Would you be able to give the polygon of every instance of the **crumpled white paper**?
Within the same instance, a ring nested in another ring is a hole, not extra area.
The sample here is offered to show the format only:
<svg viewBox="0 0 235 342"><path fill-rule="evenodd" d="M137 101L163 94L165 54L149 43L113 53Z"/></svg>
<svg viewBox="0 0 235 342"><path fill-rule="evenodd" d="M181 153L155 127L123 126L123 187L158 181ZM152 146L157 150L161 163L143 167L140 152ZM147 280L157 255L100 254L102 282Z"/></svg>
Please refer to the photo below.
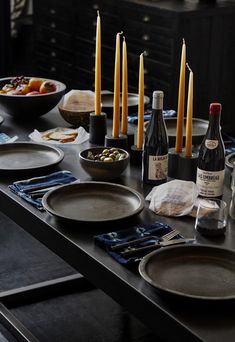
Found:
<svg viewBox="0 0 235 342"><path fill-rule="evenodd" d="M176 180L171 181L154 187L151 192L147 195L146 200L150 202L149 208L157 214L165 216L182 216L190 214L193 208L198 195L198 191L197 187L195 183L190 181Z"/></svg>
<svg viewBox="0 0 235 342"><path fill-rule="evenodd" d="M81 127L74 129L58 127L53 129L51 129L43 132L39 132L36 128L32 133L29 134L29 138L34 141L37 142L44 143L57 144L61 145L76 144L80 144L84 142L89 139L89 135L83 127ZM62 132L67 134L72 133L78 133L78 134L75 140L71 142L60 143L58 140L44 140L42 137L42 135L47 133L48 132Z"/></svg>
<svg viewBox="0 0 235 342"><path fill-rule="evenodd" d="M67 93L64 96L60 105L63 108L69 110L90 111L94 111L94 107L95 97L94 92L93 92L89 90L72 90Z"/></svg>

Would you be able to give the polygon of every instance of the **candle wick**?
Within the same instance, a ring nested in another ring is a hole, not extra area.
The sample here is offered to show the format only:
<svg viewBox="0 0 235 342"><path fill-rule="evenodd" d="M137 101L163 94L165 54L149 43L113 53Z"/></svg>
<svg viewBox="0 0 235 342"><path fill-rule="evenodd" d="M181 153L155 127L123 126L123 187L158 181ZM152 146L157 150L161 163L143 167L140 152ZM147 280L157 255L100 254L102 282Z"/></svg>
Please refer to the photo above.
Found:
<svg viewBox="0 0 235 342"><path fill-rule="evenodd" d="M122 31L117 34L121 35L123 34L123 31Z"/></svg>
<svg viewBox="0 0 235 342"><path fill-rule="evenodd" d="M185 39L183 37L183 44L185 44Z"/></svg>
<svg viewBox="0 0 235 342"><path fill-rule="evenodd" d="M99 10L97 10L97 16L101 15L99 14Z"/></svg>
<svg viewBox="0 0 235 342"><path fill-rule="evenodd" d="M125 41L125 36L123 36L123 41Z"/></svg>
<svg viewBox="0 0 235 342"><path fill-rule="evenodd" d="M191 68L190 68L188 63L186 63L186 65L189 71L192 72Z"/></svg>

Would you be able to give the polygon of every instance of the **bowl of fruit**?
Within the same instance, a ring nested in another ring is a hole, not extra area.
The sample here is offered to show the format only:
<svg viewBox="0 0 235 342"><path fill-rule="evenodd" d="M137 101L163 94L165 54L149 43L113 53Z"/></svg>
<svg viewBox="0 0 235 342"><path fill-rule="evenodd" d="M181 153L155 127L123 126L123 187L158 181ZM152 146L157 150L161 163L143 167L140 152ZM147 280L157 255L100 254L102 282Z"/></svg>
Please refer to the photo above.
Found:
<svg viewBox="0 0 235 342"><path fill-rule="evenodd" d="M55 107L59 102L64 94L66 88L65 84L55 80L32 77L17 76L17 77L0 78L0 109L4 112L16 118L34 118L45 114Z"/></svg>
<svg viewBox="0 0 235 342"><path fill-rule="evenodd" d="M95 180L109 180L118 178L123 172L127 168L129 161L129 153L124 150L119 148L103 147L95 147L82 150L79 155L81 165L85 171L87 173Z"/></svg>

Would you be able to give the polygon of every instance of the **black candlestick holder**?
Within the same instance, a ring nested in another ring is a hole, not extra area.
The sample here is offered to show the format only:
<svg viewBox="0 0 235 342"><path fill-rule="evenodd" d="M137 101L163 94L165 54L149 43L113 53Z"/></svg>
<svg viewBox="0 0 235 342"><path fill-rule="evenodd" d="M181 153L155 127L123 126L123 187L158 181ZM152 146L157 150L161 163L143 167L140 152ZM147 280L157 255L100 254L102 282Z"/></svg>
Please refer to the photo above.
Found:
<svg viewBox="0 0 235 342"><path fill-rule="evenodd" d="M136 145L132 145L131 147L130 154L130 163L133 165L142 166L142 159L143 149L138 149Z"/></svg>
<svg viewBox="0 0 235 342"><path fill-rule="evenodd" d="M135 144L135 133L133 131L129 130L128 130L126 134L123 134L127 136L127 148L129 152L131 150L131 146Z"/></svg>
<svg viewBox="0 0 235 342"><path fill-rule="evenodd" d="M198 154L196 153L192 153L192 156L189 157L185 156L185 153L181 153L178 158L178 172L177 179L183 180L196 182L197 167L198 159Z"/></svg>
<svg viewBox="0 0 235 342"><path fill-rule="evenodd" d="M90 135L89 140L91 144L104 146L105 136L107 132L107 118L106 114L102 112L100 115L98 115L93 112L90 115L90 120L89 131Z"/></svg>
<svg viewBox="0 0 235 342"><path fill-rule="evenodd" d="M115 147L120 148L126 150L128 149L128 140L126 135L123 135L121 134L117 137L116 138L110 135L105 135L105 146L110 147Z"/></svg>
<svg viewBox="0 0 235 342"><path fill-rule="evenodd" d="M168 152L168 177L170 178L177 179L178 177L178 161L180 153L176 152L175 149L176 148L170 148Z"/></svg>

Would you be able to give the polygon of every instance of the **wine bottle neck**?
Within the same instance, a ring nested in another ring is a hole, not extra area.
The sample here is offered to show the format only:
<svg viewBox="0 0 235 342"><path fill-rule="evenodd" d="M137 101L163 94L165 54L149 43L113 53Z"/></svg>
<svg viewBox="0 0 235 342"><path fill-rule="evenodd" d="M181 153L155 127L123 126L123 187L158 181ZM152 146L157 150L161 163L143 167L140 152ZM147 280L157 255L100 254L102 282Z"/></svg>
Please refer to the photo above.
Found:
<svg viewBox="0 0 235 342"><path fill-rule="evenodd" d="M209 121L208 134L214 136L218 135L219 133L220 135L220 114L215 115L211 114L209 116Z"/></svg>
<svg viewBox="0 0 235 342"><path fill-rule="evenodd" d="M161 111L162 113L163 107L163 97L153 97L152 108L153 111L159 111L157 112Z"/></svg>

